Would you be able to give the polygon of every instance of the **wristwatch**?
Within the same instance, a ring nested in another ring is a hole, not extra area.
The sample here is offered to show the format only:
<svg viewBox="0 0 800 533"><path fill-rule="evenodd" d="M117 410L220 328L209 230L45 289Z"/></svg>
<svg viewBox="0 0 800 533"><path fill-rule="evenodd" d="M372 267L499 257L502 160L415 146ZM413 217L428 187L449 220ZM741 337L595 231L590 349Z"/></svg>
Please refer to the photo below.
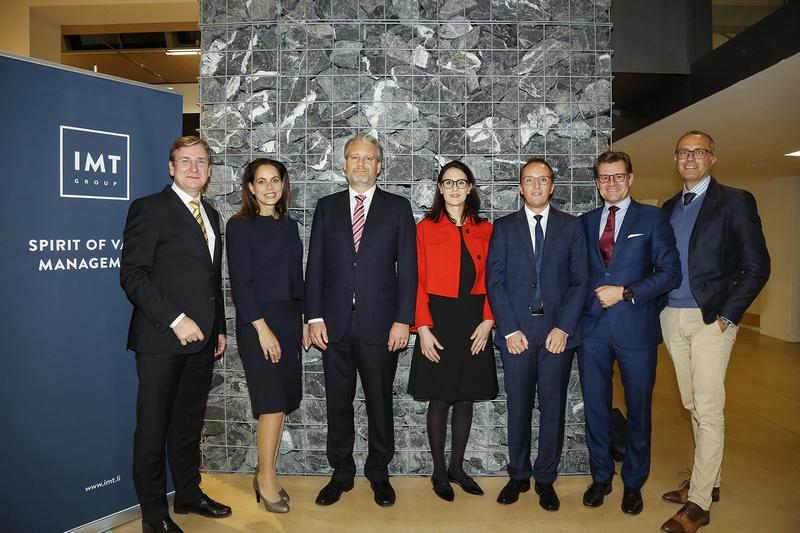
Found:
<svg viewBox="0 0 800 533"><path fill-rule="evenodd" d="M628 286L624 286L622 296L624 301L632 301L634 297L634 294L632 289Z"/></svg>

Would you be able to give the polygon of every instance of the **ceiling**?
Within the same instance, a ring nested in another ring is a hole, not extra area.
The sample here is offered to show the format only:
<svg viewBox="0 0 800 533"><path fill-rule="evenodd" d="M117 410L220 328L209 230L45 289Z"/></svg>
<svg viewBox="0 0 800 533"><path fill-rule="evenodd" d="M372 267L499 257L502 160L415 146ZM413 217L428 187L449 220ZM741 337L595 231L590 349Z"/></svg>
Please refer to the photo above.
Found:
<svg viewBox="0 0 800 533"><path fill-rule="evenodd" d="M800 157L784 157L786 153L800 150L800 108L797 89L800 85L800 54L797 54L761 72L626 137L613 145L613 149L627 151L632 156L637 181L646 187L648 196L663 198L673 193L680 182L674 169L672 154L677 138L687 130L696 129L708 132L716 141L716 153L718 160L714 167L714 173L738 180L753 180L789 176L800 177Z"/></svg>

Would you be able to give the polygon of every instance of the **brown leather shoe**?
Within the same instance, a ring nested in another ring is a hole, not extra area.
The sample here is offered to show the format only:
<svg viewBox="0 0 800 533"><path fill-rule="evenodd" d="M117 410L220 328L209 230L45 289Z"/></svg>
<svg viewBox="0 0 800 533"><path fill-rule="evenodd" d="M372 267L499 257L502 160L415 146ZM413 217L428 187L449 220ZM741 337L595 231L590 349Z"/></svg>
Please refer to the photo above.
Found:
<svg viewBox="0 0 800 533"><path fill-rule="evenodd" d="M684 505L688 502L689 480L687 479L680 484L677 490L667 492L662 495L662 499L670 502ZM712 491L712 502L718 502L720 499L720 487L714 487Z"/></svg>
<svg viewBox="0 0 800 533"><path fill-rule="evenodd" d="M701 527L710 523L710 512L702 509L702 508L690 501L685 504L676 514L662 525L661 530L664 533L694 533Z"/></svg>

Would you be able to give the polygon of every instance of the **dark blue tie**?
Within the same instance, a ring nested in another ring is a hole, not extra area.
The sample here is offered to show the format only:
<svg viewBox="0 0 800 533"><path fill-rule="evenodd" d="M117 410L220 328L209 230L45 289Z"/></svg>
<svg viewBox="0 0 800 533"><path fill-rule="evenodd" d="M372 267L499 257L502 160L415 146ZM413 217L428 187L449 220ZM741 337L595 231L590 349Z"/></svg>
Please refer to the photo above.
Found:
<svg viewBox="0 0 800 533"><path fill-rule="evenodd" d="M542 301L540 285L541 285L542 255L544 243L544 233L541 224L542 215L534 215L536 222L534 231L535 247L535 261L536 277L534 295L534 305L538 307L542 307Z"/></svg>

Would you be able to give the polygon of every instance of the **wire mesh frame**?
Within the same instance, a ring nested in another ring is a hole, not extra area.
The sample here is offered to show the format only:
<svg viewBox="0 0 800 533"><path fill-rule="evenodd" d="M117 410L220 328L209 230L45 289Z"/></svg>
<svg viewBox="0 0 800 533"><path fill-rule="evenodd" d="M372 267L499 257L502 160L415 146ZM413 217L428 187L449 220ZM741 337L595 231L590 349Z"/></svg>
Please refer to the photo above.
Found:
<svg viewBox="0 0 800 533"><path fill-rule="evenodd" d="M276 141L276 150L269 152L264 152L252 150L252 141L249 145L251 149L248 151L232 154L225 152L214 156L215 163L219 163L229 168L236 168L240 167L243 161L248 160L261 155L272 155L280 158L285 152L281 149L285 146ZM518 162L525 156L520 143L517 143L517 149L516 153L483 153L475 154L475 157L490 160L489 167L494 170L496 160L501 159L506 162L509 158L514 159ZM225 204L230 206L229 197L230 194L239 195L235 184L238 183L238 174L230 175L229 183L223 184L227 190L229 185L233 186L230 191L224 194ZM227 398L232 396L242 398L246 397L240 388L239 393L220 398L224 401L224 421L209 419L209 421L223 422L227 424L231 423L228 413L228 403ZM310 214L313 210L308 206L304 206L300 208L291 208L294 215L300 214L304 215L301 221L304 225L310 223ZM609 141L611 137L610 118L610 108L611 102L607 102L609 109L608 123L606 127L599 127L597 123L599 115L593 116L594 127L592 132L607 131ZM580 185L594 186L593 182L588 180L574 181L570 178L567 182L570 193L570 205L572 205L573 186ZM494 90L495 86L493 82L490 85L490 92L492 96L490 100L483 102L463 101L465 105L469 103L486 103L490 105L492 110L489 116L494 117L495 115L494 110L495 106L494 95ZM399 185L413 185L417 183L413 180L414 172L414 152L412 151L407 154L403 153L394 155L401 156L409 156L411 160L411 174L412 178ZM301 180L293 180L295 186L300 185L304 188L308 185L319 185L320 181L307 179L308 173L304 173L304 178ZM330 133L328 139L335 139L335 133L341 130L342 132L346 130L355 131L363 128L338 128L333 126L333 119L327 129ZM569 81L568 87L573 87L572 80L578 78L600 79L600 76L574 76L572 70L572 65L569 61L569 72L567 77ZM223 27L233 24L240 26L248 24L238 21L228 21L228 22L217 24L203 24L204 30L214 26ZM569 91L569 97L567 102L551 101L546 100L540 103L544 105L553 104L561 104L566 103L571 107L574 102L572 97L575 91ZM389 133L396 131L396 128L376 128L379 138L384 141ZM540 152L528 154L527 155L542 155L546 157L553 155L548 149L548 143L547 138L545 135L543 148ZM446 154L456 156L469 156L470 152L470 148L467 137L464 136L462 154ZM572 21L550 21L541 23L542 27L550 25L555 25L572 24ZM414 94L414 88L420 78L426 77L411 74L411 93ZM486 21L470 21L472 25L487 24L508 24L508 22ZM338 19L331 21L336 24L341 23L356 23L363 24L364 20L350 20ZM201 132L205 134L214 129L206 126L204 117L201 113ZM560 155L569 155L574 154L573 148L576 141L572 138L568 138L569 148L566 154L557 154ZM593 136L595 147L595 154L602 150L599 145L600 138L597 134ZM464 48L440 49L440 51L475 51L476 49L462 47ZM359 78L359 95L362 91L362 75L365 79L367 76L360 72L352 76ZM233 102L225 101L218 102L203 102L204 109L207 105L219 104L229 106ZM519 47L513 50L517 55L517 64L519 64L520 56L526 50ZM279 110L282 103L290 104L296 102L280 102L281 90L276 91L278 98L276 103ZM404 128L407 130L420 130L424 128L415 128L417 121L412 118L409 128ZM582 50L569 50L570 53L575 52L609 52L605 50L598 51L590 49L584 49ZM457 131L462 128L432 128L438 132L445 131ZM601 24L594 24L595 42L597 42L597 32L599 27L611 25L599 23ZM439 116L441 116L441 108L443 103L441 92L439 97L436 102L439 110ZM225 448L228 456L228 448L232 454L236 446L231 444L226 441ZM466 113L462 113L463 125L464 131L468 126ZM306 122L303 128L304 132L303 138L307 140L309 128ZM292 152L291 156L306 156L308 151L307 146L303 153ZM417 24L426 22L435 23L440 23L443 21L433 20L427 21L416 20L412 21ZM459 74L449 75L440 73L436 77L440 78L447 77L459 77ZM549 78L561 78L565 76L548 76L544 74L540 77L543 81ZM386 24L396 24L404 22L390 19L383 22ZM523 102L517 101L516 103L518 112L518 116L524 104ZM492 192L495 187L495 183L492 179L488 186ZM330 188L339 187L345 182L342 179ZM249 134L252 139L253 128L244 128ZM575 24L582 25L590 24L592 21L582 21ZM322 49L307 48L302 51L326 50L330 49ZM487 213L491 218L495 211L490 208ZM467 79L464 77L465 94L467 94ZM279 45L275 52L280 54L283 50ZM231 368L233 372L241 372L241 368ZM503 183L498 185L505 188L510 183ZM396 103L415 103L414 99L410 102L400 101ZM493 52L494 49L477 49L478 51L487 50ZM226 133L234 129L222 128ZM377 49L377 51L383 51L386 55L387 49ZM349 103L346 101L336 102L332 101L329 103ZM276 138L279 138L280 130L276 131ZM226 385L226 395L231 391ZM493 75L497 78L503 78L503 75ZM226 71L225 78L229 78L229 73ZM363 111L359 108L356 112L360 114ZM594 202L597 198L596 193L594 190ZM569 36L571 45L572 34L570 32ZM415 451L427 451L427 449L420 449ZM226 68L227 70L229 62L226 61ZM230 214L225 212L223 208L223 215ZM236 3L231 0L227 4ZM289 24L297 24L296 20ZM260 23L252 22L252 26ZM508 76L508 78L516 78L516 76ZM386 154L391 156L391 150ZM233 165L229 165L228 162L233 162ZM321 128L313 128L318 131ZM435 179L434 175L429 179ZM309 424L303 423L304 427ZM202 77L201 82L206 79ZM235 54L237 52L232 52L231 55ZM322 451L319 448L315 451ZM610 74L606 79L610 79ZM306 75L306 80L310 77ZM602 149L607 148L603 145ZM386 4L384 3L384 11ZM388 143L384 142L384 146ZM391 185L395 185L394 181ZM307 220L306 215L309 215Z"/></svg>

